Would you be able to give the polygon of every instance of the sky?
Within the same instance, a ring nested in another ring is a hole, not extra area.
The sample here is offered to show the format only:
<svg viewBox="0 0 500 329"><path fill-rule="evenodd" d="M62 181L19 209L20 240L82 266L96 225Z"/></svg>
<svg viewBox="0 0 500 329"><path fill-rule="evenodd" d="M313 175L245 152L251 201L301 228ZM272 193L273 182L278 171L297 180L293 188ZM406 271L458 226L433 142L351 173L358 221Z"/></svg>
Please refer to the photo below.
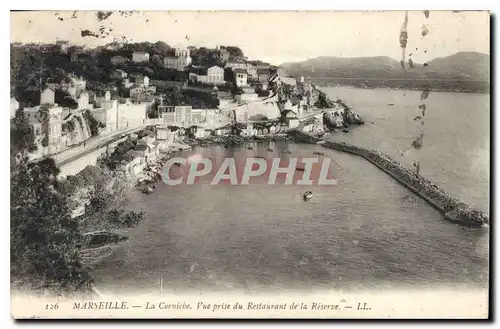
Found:
<svg viewBox="0 0 500 329"><path fill-rule="evenodd" d="M98 21L97 11L77 11L73 19L73 11L27 11L23 12L11 12L11 42L35 42L48 43L66 39L73 44L92 47L108 43L123 36L132 42L151 41L163 41L172 46L197 46L214 47L218 45L232 45L240 47L249 59L259 59L278 65L284 62L300 61L321 56L348 57L385 56L400 60L402 56L399 40L399 33L406 14L402 11L311 11L239 12L229 11L143 11L124 16L115 11L106 20ZM428 19L422 11L410 11L408 15L408 39L406 54L411 54L414 62L423 63L433 58L447 56L460 51L475 51L490 54L489 12L472 12L430 11ZM87 29L97 33L102 25L109 34L106 38L81 37L81 30ZM429 32L424 38L421 34L423 23L427 26Z"/></svg>

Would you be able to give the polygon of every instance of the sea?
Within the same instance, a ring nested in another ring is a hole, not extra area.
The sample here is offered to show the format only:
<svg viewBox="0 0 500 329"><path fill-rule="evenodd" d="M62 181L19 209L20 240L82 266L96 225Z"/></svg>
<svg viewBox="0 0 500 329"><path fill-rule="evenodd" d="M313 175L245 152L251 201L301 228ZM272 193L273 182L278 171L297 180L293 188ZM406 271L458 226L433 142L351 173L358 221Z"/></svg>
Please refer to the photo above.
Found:
<svg viewBox="0 0 500 329"><path fill-rule="evenodd" d="M331 158L331 169L337 181L336 185L307 187L301 186L269 185L262 181L243 186L202 184L169 186L160 182L153 194L131 193L128 210L144 211L147 219L137 227L122 231L129 239L91 273L101 293L110 295L131 292L147 295L162 293L209 293L213 292L255 294L294 292L315 293L326 291L366 291L396 289L486 289L488 284L489 242L489 229L470 229L448 222L434 209L368 162L355 156L313 145L276 141L227 148L220 146L196 147L181 156L186 157L196 154L211 158L242 157L312 157L314 152L325 152L317 157ZM340 98L365 120L364 125L333 134L327 138L380 150L412 169L413 161L420 161L420 173L447 191L479 209L488 212L489 202L490 98L485 94L433 92L423 101L419 91L333 87L323 89L333 99ZM424 146L418 150L411 147L412 141L422 132ZM422 113L418 106L424 103L427 107L423 124L413 118ZM303 194L308 188L315 194L311 200L303 201Z"/></svg>

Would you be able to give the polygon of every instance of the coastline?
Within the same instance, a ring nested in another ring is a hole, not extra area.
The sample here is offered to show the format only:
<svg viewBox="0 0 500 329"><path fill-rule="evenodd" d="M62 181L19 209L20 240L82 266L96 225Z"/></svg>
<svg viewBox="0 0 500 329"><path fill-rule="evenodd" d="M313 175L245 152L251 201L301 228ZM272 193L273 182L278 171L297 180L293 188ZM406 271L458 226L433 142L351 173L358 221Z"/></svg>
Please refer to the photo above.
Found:
<svg viewBox="0 0 500 329"><path fill-rule="evenodd" d="M354 88L358 89L379 90L387 90L410 91L421 91L425 89L424 87L395 87L373 86L363 86L348 84L335 84L327 83L325 84L320 82L315 84L320 91L323 88ZM433 92L454 93L478 94L485 95L491 95L490 89L485 90L483 89L457 89L435 88L429 88L429 90Z"/></svg>

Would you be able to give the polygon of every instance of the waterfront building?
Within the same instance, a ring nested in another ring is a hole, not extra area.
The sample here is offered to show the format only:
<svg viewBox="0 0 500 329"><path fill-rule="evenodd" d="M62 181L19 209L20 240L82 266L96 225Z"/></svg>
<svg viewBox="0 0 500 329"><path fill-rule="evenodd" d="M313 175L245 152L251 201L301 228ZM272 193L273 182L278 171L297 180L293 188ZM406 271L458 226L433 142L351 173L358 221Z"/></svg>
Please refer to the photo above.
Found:
<svg viewBox="0 0 500 329"><path fill-rule="evenodd" d="M190 124L192 121L192 106L159 106L159 110L162 114L163 123L166 124L181 124L179 125Z"/></svg>

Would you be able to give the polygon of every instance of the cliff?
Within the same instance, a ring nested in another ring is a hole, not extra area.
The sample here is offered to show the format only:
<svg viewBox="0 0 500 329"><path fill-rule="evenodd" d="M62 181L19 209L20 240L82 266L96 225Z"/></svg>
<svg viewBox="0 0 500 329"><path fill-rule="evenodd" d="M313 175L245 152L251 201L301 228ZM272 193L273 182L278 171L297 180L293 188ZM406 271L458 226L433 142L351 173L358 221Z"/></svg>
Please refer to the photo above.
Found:
<svg viewBox="0 0 500 329"><path fill-rule="evenodd" d="M66 135L67 141L67 146L71 146L82 142L88 139L92 136L90 127L89 123L87 119L80 111L76 113L72 113L67 116L63 122L62 133Z"/></svg>

